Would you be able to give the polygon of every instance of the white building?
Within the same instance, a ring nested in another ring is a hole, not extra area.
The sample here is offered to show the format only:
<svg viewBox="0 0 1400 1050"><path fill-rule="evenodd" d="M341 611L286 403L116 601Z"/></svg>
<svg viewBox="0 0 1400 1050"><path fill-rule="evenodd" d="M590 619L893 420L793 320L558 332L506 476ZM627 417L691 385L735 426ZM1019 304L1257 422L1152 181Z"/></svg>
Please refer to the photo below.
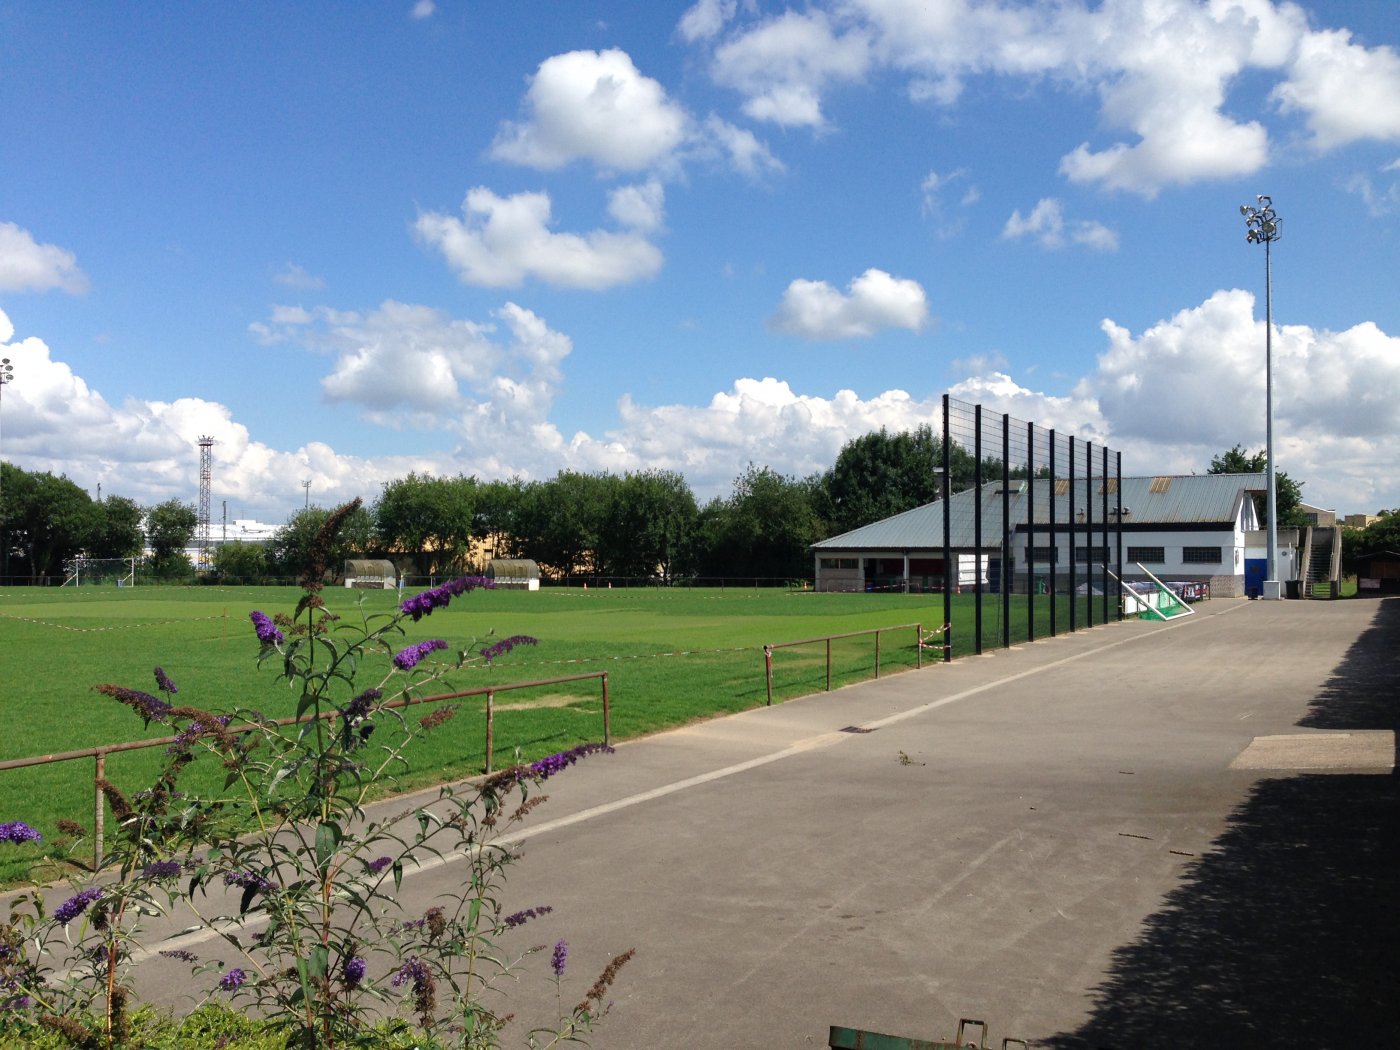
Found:
<svg viewBox="0 0 1400 1050"><path fill-rule="evenodd" d="M1012 591L1077 589L1102 586L1104 566L1123 580L1146 579L1138 564L1163 580L1206 583L1215 597L1245 594L1247 568L1252 575L1261 571L1248 548L1249 534L1260 528L1253 496L1266 490L1265 474L1134 477L1118 479L1013 479L1008 490L998 481L951 495L948 504L949 542L944 546L944 502L934 502L813 545L817 590L939 590L943 585L945 552L954 556L958 582L967 587L981 566L983 584L999 589L1005 548ZM1278 576L1283 582L1297 577L1292 547L1282 548Z"/></svg>

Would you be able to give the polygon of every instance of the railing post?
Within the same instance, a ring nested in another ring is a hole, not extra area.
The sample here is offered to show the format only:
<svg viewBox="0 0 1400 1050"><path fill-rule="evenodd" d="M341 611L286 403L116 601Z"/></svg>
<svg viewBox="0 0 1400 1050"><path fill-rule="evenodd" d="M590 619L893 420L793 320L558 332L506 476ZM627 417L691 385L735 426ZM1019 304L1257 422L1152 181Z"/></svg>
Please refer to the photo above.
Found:
<svg viewBox="0 0 1400 1050"><path fill-rule="evenodd" d="M877 629L875 632L875 648L874 671L874 676L878 681L880 674L880 642L881 632Z"/></svg>
<svg viewBox="0 0 1400 1050"><path fill-rule="evenodd" d="M94 854L93 871L97 872L100 868L104 847L104 832L105 810L101 781L105 779L105 752L100 750L95 753L94 796Z"/></svg>
<svg viewBox="0 0 1400 1050"><path fill-rule="evenodd" d="M826 691L830 691L831 687L831 639L828 637L825 644L826 656Z"/></svg>
<svg viewBox="0 0 1400 1050"><path fill-rule="evenodd" d="M485 771L488 775L493 772L493 699L494 695L493 691L488 690L486 694L486 706L485 710L486 728L485 763Z"/></svg>
<svg viewBox="0 0 1400 1050"><path fill-rule="evenodd" d="M773 697L772 677L772 664L773 654L771 645L765 645L764 648L766 691L766 706L771 706Z"/></svg>
<svg viewBox="0 0 1400 1050"><path fill-rule="evenodd" d="M604 744L610 746L610 701L608 672L602 672L602 698L603 706Z"/></svg>

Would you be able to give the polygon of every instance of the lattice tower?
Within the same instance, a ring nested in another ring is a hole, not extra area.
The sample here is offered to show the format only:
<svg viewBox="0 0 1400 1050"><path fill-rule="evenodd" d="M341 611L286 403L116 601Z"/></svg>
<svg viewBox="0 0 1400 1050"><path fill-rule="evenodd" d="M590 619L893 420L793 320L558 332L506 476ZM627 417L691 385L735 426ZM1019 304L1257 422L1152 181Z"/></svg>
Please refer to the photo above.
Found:
<svg viewBox="0 0 1400 1050"><path fill-rule="evenodd" d="M197 569L202 571L210 569L210 514L212 471L212 446L215 440L209 436L202 436L197 440L200 451L199 499L196 543L198 554Z"/></svg>

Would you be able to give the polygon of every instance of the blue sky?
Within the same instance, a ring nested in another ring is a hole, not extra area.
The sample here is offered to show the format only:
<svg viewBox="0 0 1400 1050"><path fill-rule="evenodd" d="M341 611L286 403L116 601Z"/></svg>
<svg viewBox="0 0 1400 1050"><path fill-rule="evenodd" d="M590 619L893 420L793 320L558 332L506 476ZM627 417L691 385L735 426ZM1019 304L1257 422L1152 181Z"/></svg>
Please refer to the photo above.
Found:
<svg viewBox="0 0 1400 1050"><path fill-rule="evenodd" d="M1304 482L1307 500L1348 513L1400 504L1400 296L1396 296L1400 165L1400 7L1386 3L1148 0L1024 4L975 0L822 0L792 7L740 0L669 4L447 0L366 4L59 4L0 1L0 351L16 365L0 414L0 456L146 502L197 495L197 436L214 435L214 513L282 522L305 498L329 506L410 471L546 478L561 470L678 469L702 498L724 493L749 461L799 476L829 466L843 443L871 429L934 423L944 391L1121 448L1129 473L1201 472L1219 450L1263 446L1264 250L1247 244L1238 205L1270 193L1285 227L1273 251L1278 466Z"/></svg>

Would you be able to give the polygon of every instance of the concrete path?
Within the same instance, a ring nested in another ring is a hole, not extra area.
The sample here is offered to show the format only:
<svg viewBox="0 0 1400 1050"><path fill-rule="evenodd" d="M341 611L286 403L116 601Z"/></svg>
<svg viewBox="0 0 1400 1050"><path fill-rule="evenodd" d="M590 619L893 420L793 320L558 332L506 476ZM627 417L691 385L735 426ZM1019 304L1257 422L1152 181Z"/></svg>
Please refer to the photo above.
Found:
<svg viewBox="0 0 1400 1050"><path fill-rule="evenodd" d="M554 914L521 930L522 944L567 939L571 951L563 1005L575 1003L615 951L638 949L613 989L614 1009L592 1044L607 1049L823 1047L830 1024L950 1041L961 1016L986 1020L992 1046L1009 1036L1058 1047L1394 1046L1400 1027L1397 866L1400 850L1394 734L1400 702L1400 600L1272 603L1218 600L1171 624L1128 622L893 677L620 745L615 755L593 757L549 783L550 804L535 812L507 886L509 908L551 904ZM450 863L406 880L406 897L422 907L461 874ZM543 978L512 987L509 1006L525 1015L554 1005ZM164 963L154 959L147 979L174 994Z"/></svg>

